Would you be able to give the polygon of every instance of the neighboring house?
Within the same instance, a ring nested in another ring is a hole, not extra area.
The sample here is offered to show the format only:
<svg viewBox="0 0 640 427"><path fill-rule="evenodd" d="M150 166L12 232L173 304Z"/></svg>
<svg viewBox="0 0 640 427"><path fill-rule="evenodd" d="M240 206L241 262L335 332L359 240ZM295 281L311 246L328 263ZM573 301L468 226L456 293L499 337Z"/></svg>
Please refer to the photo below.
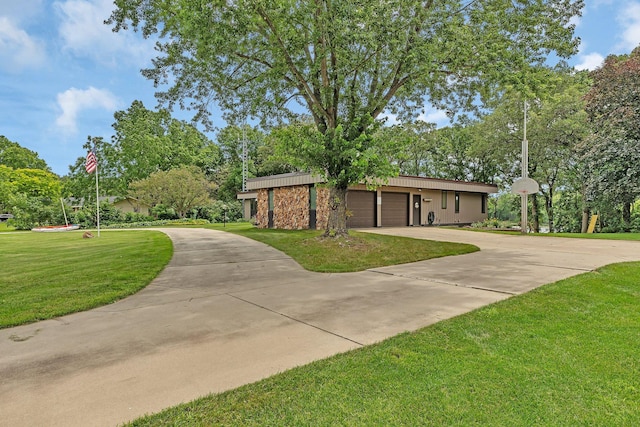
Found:
<svg viewBox="0 0 640 427"><path fill-rule="evenodd" d="M128 197L114 202L115 206L125 213L130 212L139 213L149 217L150 213L150 207L147 205L134 198Z"/></svg>
<svg viewBox="0 0 640 427"><path fill-rule="evenodd" d="M131 212L140 213L148 216L149 214L150 207L134 198L129 197L105 196L101 196L98 201L102 202L105 201L113 205L124 213ZM70 197L67 201L72 207L73 211L77 211L83 208L84 204L84 199L80 198L81 199Z"/></svg>
<svg viewBox="0 0 640 427"><path fill-rule="evenodd" d="M10 219L14 218L15 217L11 214L0 214L0 222L4 222L9 220Z"/></svg>
<svg viewBox="0 0 640 427"><path fill-rule="evenodd" d="M348 228L384 227L389 226L463 225L487 219L487 196L498 191L497 186L480 183L455 181L409 176L401 176L389 179L387 183L370 192L364 184L350 187L347 194L347 208L350 215L347 222ZM251 218L251 201L257 200L257 208L255 216L256 225L261 228L302 229L310 228L322 229L326 227L328 216L328 191L319 177L306 173L290 173L286 174L255 178L247 180L247 192L237 194L238 199L243 200L245 219Z"/></svg>

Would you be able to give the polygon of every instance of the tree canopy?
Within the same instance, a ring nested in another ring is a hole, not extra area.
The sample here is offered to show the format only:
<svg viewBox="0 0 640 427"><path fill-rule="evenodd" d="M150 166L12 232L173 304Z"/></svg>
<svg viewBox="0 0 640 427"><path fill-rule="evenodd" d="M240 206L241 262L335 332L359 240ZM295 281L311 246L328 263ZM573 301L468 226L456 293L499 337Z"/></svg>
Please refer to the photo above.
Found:
<svg viewBox="0 0 640 427"><path fill-rule="evenodd" d="M583 160L587 169L586 176L591 199L607 203L622 204L623 219L627 229L630 224L632 204L640 195L640 111L640 46L627 55L610 55L600 68L592 72L593 84L586 97L586 110L593 127L593 136L585 143Z"/></svg>
<svg viewBox="0 0 640 427"><path fill-rule="evenodd" d="M147 178L130 183L129 195L134 198L150 206L162 204L174 209L180 218L184 218L190 210L197 206L206 204L213 189L202 171L194 166L187 166L167 171L158 171L153 173Z"/></svg>
<svg viewBox="0 0 640 427"><path fill-rule="evenodd" d="M117 7L107 22L117 31L133 26L147 36L159 34L159 55L143 74L157 85L169 85L168 89L158 93L159 100L170 107L177 105L195 110L195 118L210 126L209 109L212 100L221 106L229 119L259 117L266 123L294 117L301 109L311 116L315 131L301 149L314 157L298 156L298 166L323 175L335 193L336 209L331 214L328 226L341 233L346 229L346 187L370 177L386 177L395 172L379 154L375 140L370 136L375 130L375 121L388 111L406 119L420 112L427 98L434 105L449 108L472 108L498 85L508 82L525 90L535 90L536 76L551 53L563 58L573 54L577 47L570 19L580 13L583 0L423 0L367 1L339 0L245 0L212 2L148 0L115 0Z"/></svg>
<svg viewBox="0 0 640 427"><path fill-rule="evenodd" d="M221 159L220 149L201 132L191 124L172 118L167 110L156 111L147 109L141 101L133 101L129 109L115 112L113 126L115 133L109 143L101 137L88 137L83 147L87 152L93 149L97 156L102 191L106 194L116 196L126 196L130 182L146 178L154 172L167 170L184 166L194 165L207 172L216 170ZM85 172L85 157L80 157L70 168L70 173L65 182L65 192L69 195L90 200L96 196L91 183L94 178Z"/></svg>
<svg viewBox="0 0 640 427"><path fill-rule="evenodd" d="M47 171L50 171L50 169L44 160L39 158L38 154L26 148L15 142L11 141L4 136L0 135L0 164L15 169L39 169Z"/></svg>

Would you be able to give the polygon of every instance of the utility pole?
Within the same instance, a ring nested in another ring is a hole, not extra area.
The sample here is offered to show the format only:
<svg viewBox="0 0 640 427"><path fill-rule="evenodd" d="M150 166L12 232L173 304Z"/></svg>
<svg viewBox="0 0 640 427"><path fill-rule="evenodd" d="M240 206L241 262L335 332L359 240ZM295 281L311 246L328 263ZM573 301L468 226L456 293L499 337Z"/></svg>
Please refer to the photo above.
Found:
<svg viewBox="0 0 640 427"><path fill-rule="evenodd" d="M242 191L246 193L246 184L248 172L248 155L247 151L246 130L246 122L245 122L242 129L242 163L243 161L242 168Z"/></svg>
<svg viewBox="0 0 640 427"><path fill-rule="evenodd" d="M528 152L527 129L527 111L528 105L525 98L524 105L524 126L522 146L521 173L521 177L524 179L528 178ZM522 234L527 234L528 222L528 193L521 193L521 230Z"/></svg>

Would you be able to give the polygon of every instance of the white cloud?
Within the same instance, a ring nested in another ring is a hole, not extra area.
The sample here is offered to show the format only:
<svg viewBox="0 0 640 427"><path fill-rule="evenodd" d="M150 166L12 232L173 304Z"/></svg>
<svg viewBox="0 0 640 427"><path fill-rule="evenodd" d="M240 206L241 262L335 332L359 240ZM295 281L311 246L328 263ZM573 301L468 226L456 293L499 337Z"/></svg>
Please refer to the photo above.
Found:
<svg viewBox="0 0 640 427"><path fill-rule="evenodd" d="M389 126L392 126L400 123L399 119L397 114L396 114L384 112L379 116L380 120L384 120L384 123Z"/></svg>
<svg viewBox="0 0 640 427"><path fill-rule="evenodd" d="M115 111L118 104L117 99L110 91L102 89L97 89L93 87L89 87L89 89L83 90L75 88L71 88L64 92L57 95L57 101L62 111L61 115L57 117L55 124L67 132L74 133L77 131L77 120L79 112L83 110L101 108L110 111Z"/></svg>
<svg viewBox="0 0 640 427"><path fill-rule="evenodd" d="M640 45L640 3L636 2L629 2L622 5L618 15L618 19L623 29L620 37L623 41L616 47L627 53Z"/></svg>
<svg viewBox="0 0 640 427"><path fill-rule="evenodd" d="M580 63L576 64L575 68L578 70L593 70L601 66L605 58L601 54L597 53L592 53L588 54L583 54L579 55Z"/></svg>
<svg viewBox="0 0 640 427"><path fill-rule="evenodd" d="M436 109L430 106L425 106L425 110L415 118L415 121L422 121L428 123L432 123L436 124L436 127L442 127L450 124L450 119L447 115L446 111ZM397 114L386 112L380 115L380 119L385 120L385 125L390 126L400 124L402 123Z"/></svg>
<svg viewBox="0 0 640 427"><path fill-rule="evenodd" d="M37 67L44 63L46 59L44 44L40 41L30 36L27 32L20 28L8 18L4 16L0 16L0 67L10 72L18 72L26 68L33 67Z"/></svg>
<svg viewBox="0 0 640 427"><path fill-rule="evenodd" d="M573 16L569 21L569 25L573 25L577 28L581 25L582 21L582 17L578 16Z"/></svg>
<svg viewBox="0 0 640 427"><path fill-rule="evenodd" d="M439 127L446 126L451 121L447 115L446 111L436 109L429 107L424 112L418 116L418 120L421 120L428 123L435 123Z"/></svg>
<svg viewBox="0 0 640 427"><path fill-rule="evenodd" d="M110 26L104 24L105 20L109 18L114 7L113 0L70 0L63 2L56 2L55 6L59 13L61 21L59 32L64 44L64 48L78 56L90 57L103 64L114 66L122 62L131 63L140 66L147 64L154 55L153 42L142 38L139 33L127 32L114 33Z"/></svg>

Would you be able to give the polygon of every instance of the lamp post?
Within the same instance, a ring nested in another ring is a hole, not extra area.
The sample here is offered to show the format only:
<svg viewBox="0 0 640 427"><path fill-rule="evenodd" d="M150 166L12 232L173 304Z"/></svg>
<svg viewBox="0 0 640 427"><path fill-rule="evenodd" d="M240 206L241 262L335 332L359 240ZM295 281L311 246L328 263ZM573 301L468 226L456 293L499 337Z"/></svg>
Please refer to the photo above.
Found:
<svg viewBox="0 0 640 427"><path fill-rule="evenodd" d="M227 205L225 204L223 204L223 228L226 228L227 210Z"/></svg>

